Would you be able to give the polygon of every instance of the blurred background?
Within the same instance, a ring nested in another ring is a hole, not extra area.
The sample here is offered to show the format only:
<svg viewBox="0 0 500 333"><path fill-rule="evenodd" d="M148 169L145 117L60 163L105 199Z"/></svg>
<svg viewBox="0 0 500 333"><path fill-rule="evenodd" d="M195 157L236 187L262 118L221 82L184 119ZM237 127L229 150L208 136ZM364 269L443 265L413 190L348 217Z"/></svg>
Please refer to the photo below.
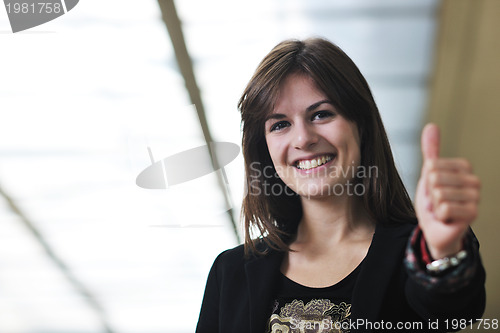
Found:
<svg viewBox="0 0 500 333"><path fill-rule="evenodd" d="M0 333L121 333L194 332L208 271L217 254L242 242L239 213L243 190L243 163L241 154L221 170L163 190L144 189L136 185L136 177L156 161L211 142L241 143L240 118L235 104L260 61L281 39L322 36L339 45L356 63L369 82L382 115L395 155L396 162L412 197L420 171L420 131L426 121L435 121L442 129L442 155L469 157L483 183L481 210L474 229L480 241L483 260L487 270L487 308L484 318L500 319L500 271L498 253L500 177L498 172L500 133L500 77L499 64L500 1L494 0L295 0L214 1L190 0L97 1L85 0L61 18L13 35L5 10L0 10ZM185 159L187 169L211 163L210 158L192 156Z"/></svg>

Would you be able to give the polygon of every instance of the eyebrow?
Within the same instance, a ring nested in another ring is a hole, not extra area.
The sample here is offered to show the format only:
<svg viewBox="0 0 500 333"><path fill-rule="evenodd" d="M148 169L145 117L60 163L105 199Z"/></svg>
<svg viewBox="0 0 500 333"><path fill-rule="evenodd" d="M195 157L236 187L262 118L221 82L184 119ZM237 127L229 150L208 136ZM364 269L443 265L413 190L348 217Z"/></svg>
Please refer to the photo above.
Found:
<svg viewBox="0 0 500 333"><path fill-rule="evenodd" d="M333 104L330 100L326 99L317 102L311 105L306 108L306 113L314 110L318 108L321 104L325 104L325 103L333 105ZM286 115L277 113L273 113L273 114L268 115L265 120L265 122L272 119L277 119L275 120L286 118Z"/></svg>

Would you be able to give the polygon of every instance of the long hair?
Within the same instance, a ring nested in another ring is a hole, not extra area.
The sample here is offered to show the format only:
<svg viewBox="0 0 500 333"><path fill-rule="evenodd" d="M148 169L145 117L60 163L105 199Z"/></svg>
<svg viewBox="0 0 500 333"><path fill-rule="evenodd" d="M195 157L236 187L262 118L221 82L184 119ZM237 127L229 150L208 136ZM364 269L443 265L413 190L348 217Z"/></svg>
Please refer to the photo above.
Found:
<svg viewBox="0 0 500 333"><path fill-rule="evenodd" d="M247 86L238 104L242 119L242 150L245 162L246 182L247 191L243 200L241 216L245 226L245 251L263 254L255 247L260 238L270 247L282 251L288 250L288 243L297 230L302 214L300 197L289 189L277 175L272 162L265 139L265 118L274 108L282 82L291 74L301 74L312 78L316 85L329 99L342 116L356 124L361 138L361 165L366 170L373 166L377 172L377 177L366 177L361 180L364 187L363 203L366 210L375 222L388 224L405 222L416 223L415 212L410 198L396 169L386 132L368 84L353 61L337 46L324 39L318 38L302 40L287 40L280 43L263 59ZM274 191L277 187L282 190Z"/></svg>

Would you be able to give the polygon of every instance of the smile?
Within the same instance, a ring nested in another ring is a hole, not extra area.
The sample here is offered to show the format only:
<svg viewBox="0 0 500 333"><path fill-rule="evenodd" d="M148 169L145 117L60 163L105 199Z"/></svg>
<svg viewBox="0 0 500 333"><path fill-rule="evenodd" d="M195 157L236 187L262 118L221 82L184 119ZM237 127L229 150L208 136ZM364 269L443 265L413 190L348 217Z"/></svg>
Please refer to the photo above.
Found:
<svg viewBox="0 0 500 333"><path fill-rule="evenodd" d="M312 169L318 167L327 163L334 158L334 155L328 154L327 155L319 156L315 158L307 160L300 160L295 163L295 165L298 169L303 170L307 170Z"/></svg>

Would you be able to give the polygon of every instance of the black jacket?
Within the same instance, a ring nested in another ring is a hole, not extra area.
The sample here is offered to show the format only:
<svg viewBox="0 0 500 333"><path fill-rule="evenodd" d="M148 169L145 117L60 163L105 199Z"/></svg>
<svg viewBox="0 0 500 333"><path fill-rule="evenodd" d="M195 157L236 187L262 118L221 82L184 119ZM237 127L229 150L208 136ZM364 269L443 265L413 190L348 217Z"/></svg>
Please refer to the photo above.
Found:
<svg viewBox="0 0 500 333"><path fill-rule="evenodd" d="M410 224L401 224L394 226L377 225L371 245L361 268L351 299L351 322L364 321L360 326L353 326L352 332L370 332L369 322L375 327L376 323L387 323L383 327L387 328L390 321L394 329L399 322L409 323L420 322L423 328L408 330L422 332L428 331L429 324L439 320L441 330L446 330L445 319L480 319L485 308L484 270L480 262L473 280L465 287L455 293L442 293L428 290L409 277L403 262L405 251L409 236L415 226ZM266 256L255 256L245 260L243 245L234 248L221 253L216 259L209 274L196 332L200 333L217 332L232 333L241 332L264 333L271 313L277 282L280 276L280 267L284 253L270 250ZM451 320L447 330L451 331Z"/></svg>

